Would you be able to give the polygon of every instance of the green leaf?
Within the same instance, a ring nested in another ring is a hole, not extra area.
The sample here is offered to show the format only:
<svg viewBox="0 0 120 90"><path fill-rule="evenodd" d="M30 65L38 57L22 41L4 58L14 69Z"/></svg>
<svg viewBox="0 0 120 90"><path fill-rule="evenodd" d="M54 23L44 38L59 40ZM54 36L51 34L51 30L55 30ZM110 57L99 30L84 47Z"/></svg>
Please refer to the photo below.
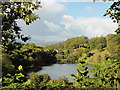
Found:
<svg viewBox="0 0 120 90"><path fill-rule="evenodd" d="M23 68L21 64L18 68L19 71L23 71Z"/></svg>

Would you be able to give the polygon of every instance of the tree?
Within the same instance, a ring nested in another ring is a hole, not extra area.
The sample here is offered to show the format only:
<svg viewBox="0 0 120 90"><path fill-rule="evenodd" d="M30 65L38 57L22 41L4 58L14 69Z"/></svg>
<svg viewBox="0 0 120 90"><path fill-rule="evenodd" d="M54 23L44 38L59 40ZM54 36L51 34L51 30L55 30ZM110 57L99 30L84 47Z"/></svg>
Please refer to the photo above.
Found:
<svg viewBox="0 0 120 90"><path fill-rule="evenodd" d="M111 40L117 36L116 34L109 34L105 37L108 43L110 41L111 43Z"/></svg>
<svg viewBox="0 0 120 90"><path fill-rule="evenodd" d="M38 9L41 5L40 6L40 2L33 3L31 2L3 2L1 6L0 7L1 7L2 23L2 42L4 46L6 46L8 42L14 42L18 40L19 39L25 42L29 39L30 39L30 37L26 37L22 34L21 34L20 30L21 32L21 28L18 26L17 21L18 20L24 20L26 23L28 25L34 21L39 18L38 15L34 14L34 10L38 10Z"/></svg>
<svg viewBox="0 0 120 90"><path fill-rule="evenodd" d="M102 45L100 42L96 47L96 48L98 51L102 51L103 50Z"/></svg>
<svg viewBox="0 0 120 90"><path fill-rule="evenodd" d="M2 17L2 26L1 24L2 31L1 29L2 37L1 39L2 43L2 54L3 56L7 56L9 57L5 59L7 59L10 58L10 62L12 61L11 58L10 57L14 52L16 50L20 50L21 46L24 45L17 41L21 41L20 40L25 42L26 41L29 39L30 39L30 37L26 37L22 34L21 33L21 29L18 25L17 21L19 20L23 20L28 25L34 21L39 18L34 12L36 10L40 8L38 7L42 6L40 4L40 2L33 3L31 2L6 2L5 1L1 2L2 5L0 7L1 8L0 13ZM2 59L3 63L8 60ZM14 66L13 62L9 64L11 64L12 67L12 63ZM5 65L10 65L6 63L5 63ZM3 72L7 72L5 69ZM16 61L19 61L18 58ZM14 55L13 58L15 58ZM18 62L14 62L16 63Z"/></svg>
<svg viewBox="0 0 120 90"><path fill-rule="evenodd" d="M116 2L114 2L110 7L110 9L109 7L104 16L109 15L109 17L114 21L112 22L117 22L119 24L120 22L120 1ZM119 28L115 31L118 35L120 32L120 27L118 27ZM119 25L119 26L120 26L120 25Z"/></svg>

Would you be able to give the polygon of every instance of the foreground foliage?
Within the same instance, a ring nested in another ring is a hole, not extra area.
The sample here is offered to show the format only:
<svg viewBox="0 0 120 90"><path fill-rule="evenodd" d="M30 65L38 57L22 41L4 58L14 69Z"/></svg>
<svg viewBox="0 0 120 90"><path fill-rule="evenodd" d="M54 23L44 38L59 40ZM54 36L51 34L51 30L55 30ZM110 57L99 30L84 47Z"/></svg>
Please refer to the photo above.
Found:
<svg viewBox="0 0 120 90"><path fill-rule="evenodd" d="M87 89L89 90L96 89L96 88L101 90L106 89L113 90L117 89L116 90L120 88L120 78L119 74L120 68L120 61L118 60L112 59L108 59L106 62L102 63L96 64L93 69L86 68L87 62L88 61L81 59L80 63L78 64L76 68L78 72L77 74L69 74L76 79L73 80L73 82L69 82L67 78L65 77L61 77L57 79L51 79L49 75L47 74L37 75L36 73L32 73L28 76L29 75L24 74L22 66L19 66L18 69L15 74L9 74L9 73L3 77L3 90L6 89L28 89L37 90L35 89L44 90L76 90Z"/></svg>

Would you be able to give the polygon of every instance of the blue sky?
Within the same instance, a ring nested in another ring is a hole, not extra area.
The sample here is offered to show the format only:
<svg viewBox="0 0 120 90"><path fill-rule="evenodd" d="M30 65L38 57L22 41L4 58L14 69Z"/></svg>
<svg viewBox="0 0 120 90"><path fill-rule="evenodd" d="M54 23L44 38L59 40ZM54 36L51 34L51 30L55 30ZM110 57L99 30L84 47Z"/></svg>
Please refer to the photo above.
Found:
<svg viewBox="0 0 120 90"><path fill-rule="evenodd" d="M42 8L35 12L37 14L38 14L41 19L37 20L30 25L28 26L27 27L23 21L19 21L19 24L23 30L22 33L26 35L30 35L32 39L31 38L31 42L34 41L63 41L69 38L81 36L87 36L90 38L103 35L104 36L110 33L114 33L114 31L117 27L117 24L112 22L112 20L108 17L103 17L103 15L107 9L111 4L112 3L98 2L100 3L84 2L58 2L52 1L54 2L42 2Z"/></svg>
<svg viewBox="0 0 120 90"><path fill-rule="evenodd" d="M81 16L82 17L103 17L103 15L108 8L111 4L111 2L95 2L97 3L89 2L61 2L61 4L65 5L65 6L67 9L69 14L74 17L76 18Z"/></svg>

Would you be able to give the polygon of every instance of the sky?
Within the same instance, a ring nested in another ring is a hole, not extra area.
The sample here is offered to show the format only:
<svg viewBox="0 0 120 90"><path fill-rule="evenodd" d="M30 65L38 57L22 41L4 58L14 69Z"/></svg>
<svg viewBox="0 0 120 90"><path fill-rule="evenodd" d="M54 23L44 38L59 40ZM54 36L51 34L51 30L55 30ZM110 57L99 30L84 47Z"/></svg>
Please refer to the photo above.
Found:
<svg viewBox="0 0 120 90"><path fill-rule="evenodd" d="M81 36L87 36L90 38L100 36L105 36L108 34L113 34L118 25L116 24L118 23L113 23L111 19L107 16L108 17L103 17L103 16L105 12L112 3L110 2L95 2L97 3L89 2L57 2L53 0L51 1L53 2L47 2L47 0L43 0L45 1L41 3L42 7L37 11L34 12L38 15L39 15L40 19L36 20L36 21L29 25L26 25L25 22L21 21L18 22L20 27L22 28L22 33L25 35L30 35L31 37L31 42L34 41L64 41L69 38Z"/></svg>

